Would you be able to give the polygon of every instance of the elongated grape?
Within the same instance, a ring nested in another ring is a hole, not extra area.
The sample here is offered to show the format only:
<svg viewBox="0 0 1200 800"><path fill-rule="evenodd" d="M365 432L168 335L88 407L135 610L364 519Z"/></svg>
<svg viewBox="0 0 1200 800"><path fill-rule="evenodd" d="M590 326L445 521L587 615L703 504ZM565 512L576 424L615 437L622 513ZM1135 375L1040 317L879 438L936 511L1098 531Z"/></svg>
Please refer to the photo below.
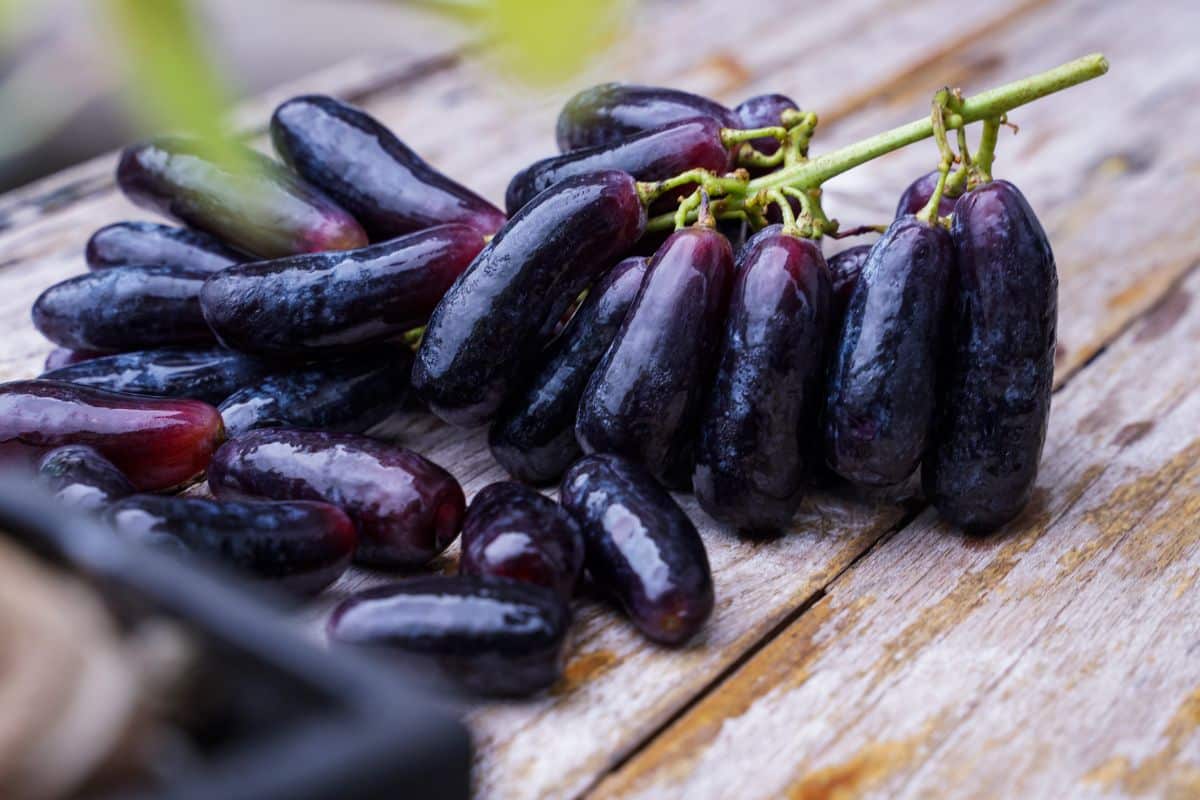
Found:
<svg viewBox="0 0 1200 800"><path fill-rule="evenodd" d="M303 595L315 594L332 583L348 568L358 538L352 522L343 511L327 503L304 501L280 502L223 502L205 498L149 495L137 495L117 502L108 509L104 517L121 536L156 547L181 550L229 567L242 574Z"/></svg>
<svg viewBox="0 0 1200 800"><path fill-rule="evenodd" d="M64 505L83 511L95 512L120 499L133 494L136 490L122 472L110 461L93 448L86 445L68 445L48 451L38 462L38 477L42 484Z"/></svg>
<svg viewBox="0 0 1200 800"><path fill-rule="evenodd" d="M230 440L216 453L209 471L209 487L222 499L268 498L279 500L317 500L332 503L347 512L360 532L356 560L380 567L420 566L440 554L458 535L466 505L461 487L448 472L415 452L364 436L307 431L264 429L251 431Z"/></svg>
<svg viewBox="0 0 1200 800"><path fill-rule="evenodd" d="M123 152L117 171L117 182L127 197L138 205L176 219L189 226L214 235L238 249L261 258L276 258L299 253L359 248L368 244L365 232L351 216L322 193L308 185L275 162L250 149L231 144L238 156L235 164L214 161L198 142L176 138L133 145Z"/></svg>
<svg viewBox="0 0 1200 800"><path fill-rule="evenodd" d="M872 249L850 301L829 376L825 414L825 454L827 466L846 479L867 486L887 486L902 482L916 469L929 443L937 388L939 351L942 344L948 286L953 278L954 247L947 230L909 216L895 220Z"/></svg>
<svg viewBox="0 0 1200 800"><path fill-rule="evenodd" d="M119 392L164 397L192 398L216 405L241 388L260 379L273 369L268 363L231 351L215 347L195 349L172 348L131 352L98 358L44 373L42 379L62 381Z"/></svg>
<svg viewBox="0 0 1200 800"><path fill-rule="evenodd" d="M431 167L372 116L330 97L313 95L294 98L277 107L271 121L271 134L276 151L294 170L335 199L361 222L375 242L443 223L459 223L471 226L481 235L492 235L506 222L502 212L470 190Z"/></svg>
<svg viewBox="0 0 1200 800"><path fill-rule="evenodd" d="M582 536L578 523L562 506L533 489L514 482L496 482L482 489L471 502L464 521L462 536L462 552L459 568L460 574L508 578L554 589L565 601L570 599L583 564L584 552Z"/></svg>
<svg viewBox="0 0 1200 800"><path fill-rule="evenodd" d="M568 608L552 590L518 581L474 576L426 576L361 591L344 601L333 611L328 624L329 637L337 642L396 652L427 660L470 691L488 695L521 696L535 693L554 684L561 675L562 650L569 621Z"/></svg>
<svg viewBox="0 0 1200 800"><path fill-rule="evenodd" d="M812 446L819 436L818 418L823 398L823 374L831 304L829 272L818 245L773 226L754 235L740 256L715 378L702 413L693 484L699 504L714 518L753 533L773 533L786 528L802 499L804 478L813 470L819 449Z"/></svg>
<svg viewBox="0 0 1200 800"><path fill-rule="evenodd" d="M489 444L496 459L514 478L536 484L553 483L581 453L575 437L575 422L578 405L589 378L615 336L640 287L647 265L647 258L633 257L623 260L590 291L587 298L560 335L545 351L540 365L526 385L506 400L490 430Z"/></svg>
<svg viewBox="0 0 1200 800"><path fill-rule="evenodd" d="M510 182L506 194L507 211L511 216L541 192L567 178L606 169L622 170L643 181L667 179L692 168L704 168L722 175L729 170L731 163L729 151L721 141L721 124L712 118L701 117L671 123L659 128L635 134L619 142L580 149L536 162L516 174Z"/></svg>
<svg viewBox="0 0 1200 800"><path fill-rule="evenodd" d="M782 116L785 111L793 110L798 111L800 107L793 99L781 94L765 94L748 98L733 109L741 128L752 129L782 125ZM779 148L780 144L777 139L770 137L763 137L750 142L755 149L766 155L774 154Z"/></svg>
<svg viewBox="0 0 1200 800"><path fill-rule="evenodd" d="M214 272L248 259L246 255L232 249L213 236L197 231L149 222L125 221L100 228L89 240L85 250L85 259L90 269L97 270L123 266L170 267L186 272Z"/></svg>
<svg viewBox="0 0 1200 800"><path fill-rule="evenodd" d="M268 376L230 395L220 406L227 431L232 437L256 428L287 428L362 433L404 409L408 398L412 358L410 352L400 346L392 350L370 354L341 361L319 363Z"/></svg>
<svg viewBox="0 0 1200 800"><path fill-rule="evenodd" d="M1029 502L1037 475L1051 405L1057 316L1057 273L1050 243L1033 210L1017 187L1006 181L994 181L967 192L956 205L952 231L958 267L958 282L952 302L943 386L939 399L933 446L924 463L922 479L926 494L944 518L972 533L988 532L1016 518Z"/></svg>
<svg viewBox="0 0 1200 800"><path fill-rule="evenodd" d="M690 518L644 468L612 454L586 456L570 468L564 476L560 491L561 503L580 521L585 541L585 565L594 583L622 606L633 623L650 639L666 645L681 645L697 633L711 614L714 602L712 578L704 544Z"/></svg>
<svg viewBox="0 0 1200 800"><path fill-rule="evenodd" d="M483 238L472 227L456 224L438 226L354 251L312 254L235 266L212 276L204 285L200 299L205 319L223 344L245 353L286 358L325 358L367 350L423 324L444 294L484 246Z"/></svg>
<svg viewBox="0 0 1200 800"><path fill-rule="evenodd" d="M225 435L218 410L201 401L140 397L55 381L33 380L0 384L0 455L25 456L39 455L44 450L70 444L87 444L111 461L139 491L159 491L187 484L201 475Z"/></svg>
<svg viewBox="0 0 1200 800"><path fill-rule="evenodd" d="M707 98L674 89L607 82L581 91L568 100L559 114L556 127L557 142L561 151L568 152L582 148L612 144L633 135L686 119L701 116L710 117L726 127L736 127L738 117L726 107Z"/></svg>
<svg viewBox="0 0 1200 800"><path fill-rule="evenodd" d="M922 210L932 197L939 179L939 172L935 170L925 174L913 181L905 190L901 196L896 209L895 218L900 218L907 215L912 215ZM939 203L938 212L939 216L948 216L952 214L955 208L958 198L950 196L944 193Z"/></svg>
<svg viewBox="0 0 1200 800"><path fill-rule="evenodd" d="M56 347L47 355L43 367L43 372L48 372L103 356L108 354L102 352L83 350L73 350L68 348Z"/></svg>
<svg viewBox="0 0 1200 800"><path fill-rule="evenodd" d="M413 384L436 414L455 425L477 425L492 419L518 374L530 368L568 306L629 249L644 229L646 215L633 179L624 172L604 171L565 180L537 197L508 222L445 295L430 318L414 364Z"/></svg>
<svg viewBox="0 0 1200 800"><path fill-rule="evenodd" d="M828 264L831 274L833 295L832 330L840 331L853 292L858 282L871 250L871 245L858 245L839 252L828 260Z"/></svg>
<svg viewBox="0 0 1200 800"><path fill-rule="evenodd" d="M84 274L56 284L45 290L34 303L32 313L34 324L41 333L56 344L77 350L120 351L181 345L211 344L215 338L203 318L199 297L206 275L202 273L184 273L168 267L119 267Z"/></svg>
<svg viewBox="0 0 1200 800"><path fill-rule="evenodd" d="M685 488L691 480L693 443L702 398L715 366L713 354L720 340L733 270L733 254L728 240L718 232L701 226L676 231L653 257L639 291L614 340L588 382L579 406L576 433L584 452L618 453L644 465L657 479L674 488Z"/></svg>

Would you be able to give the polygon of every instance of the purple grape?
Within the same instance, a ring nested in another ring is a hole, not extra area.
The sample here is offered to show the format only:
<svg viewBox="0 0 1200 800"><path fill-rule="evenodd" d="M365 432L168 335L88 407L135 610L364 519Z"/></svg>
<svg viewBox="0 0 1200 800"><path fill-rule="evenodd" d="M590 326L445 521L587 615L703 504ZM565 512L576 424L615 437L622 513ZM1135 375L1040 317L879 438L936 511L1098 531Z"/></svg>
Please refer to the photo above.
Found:
<svg viewBox="0 0 1200 800"><path fill-rule="evenodd" d="M939 179L940 172L935 170L916 179L909 185L901 196L896 209L895 219L908 215L912 215L922 210L932 197ZM955 208L958 198L948 196L944 193L939 203L938 212L939 216L948 216L952 214Z"/></svg>
<svg viewBox="0 0 1200 800"><path fill-rule="evenodd" d="M110 461L93 448L85 445L68 445L48 451L38 462L38 476L41 483L64 505L82 511L95 512L115 501L133 494L136 490L122 472Z"/></svg>
<svg viewBox="0 0 1200 800"><path fill-rule="evenodd" d="M56 347L47 355L43 367L44 373L104 356L109 354L103 352L83 350L73 350L68 348Z"/></svg>
<svg viewBox="0 0 1200 800"><path fill-rule="evenodd" d="M828 264L832 280L833 299L832 320L832 330L840 331L853 292L858 282L871 250L871 245L856 245L840 252L829 259Z"/></svg>
<svg viewBox="0 0 1200 800"><path fill-rule="evenodd" d="M781 94L765 94L749 98L735 107L733 111L739 122L738 128L749 129L777 126L782 124L782 115L787 110L799 110L799 105L789 97ZM774 154L779 148L780 144L778 140L770 137L763 137L750 142L755 149L766 155Z"/></svg>
<svg viewBox="0 0 1200 800"><path fill-rule="evenodd" d="M248 257L228 247L216 238L202 232L155 223L126 221L106 226L94 233L87 243L85 256L89 269L99 270L123 266L170 267L185 272L215 272L237 263L245 261Z"/></svg>
<svg viewBox="0 0 1200 800"><path fill-rule="evenodd" d="M568 100L559 114L556 127L556 137L560 151L568 152L582 148L613 144L638 133L655 129L671 123L699 116L712 118L725 127L737 127L737 117L730 109L710 99L674 89L607 82L581 91Z"/></svg>

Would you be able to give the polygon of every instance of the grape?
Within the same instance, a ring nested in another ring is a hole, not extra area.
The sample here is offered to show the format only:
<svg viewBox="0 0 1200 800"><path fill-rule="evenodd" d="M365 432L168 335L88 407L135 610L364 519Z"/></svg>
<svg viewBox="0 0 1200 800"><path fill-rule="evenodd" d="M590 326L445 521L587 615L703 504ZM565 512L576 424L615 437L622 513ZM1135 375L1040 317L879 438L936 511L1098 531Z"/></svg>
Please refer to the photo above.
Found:
<svg viewBox="0 0 1200 800"><path fill-rule="evenodd" d="M492 419L517 376L533 365L563 314L583 290L609 269L639 237L647 219L633 180L626 172L604 171L566 180L540 195L507 223L446 294L432 314L414 364L413 385L436 414L454 425L477 425Z"/></svg>
<svg viewBox="0 0 1200 800"><path fill-rule="evenodd" d="M731 166L730 152L721 141L721 124L710 118L693 118L636 134L619 142L576 150L536 162L516 174L510 182L506 194L507 211L511 216L541 192L567 178L606 169L624 170L640 181L663 180L693 168L703 168L719 174L727 172Z"/></svg>
<svg viewBox="0 0 1200 800"><path fill-rule="evenodd" d="M272 369L267 363L216 347L195 349L172 348L132 352L101 357L42 374L43 379L62 381L119 392L165 397L192 398L215 404L219 403L242 387L261 378Z"/></svg>
<svg viewBox="0 0 1200 800"><path fill-rule="evenodd" d="M43 367L44 372L48 372L103 356L108 354L102 352L85 350L73 350L68 348L56 347L47 355Z"/></svg>
<svg viewBox="0 0 1200 800"><path fill-rule="evenodd" d="M167 267L118 267L80 275L51 286L36 299L32 312L34 326L53 343L76 350L121 351L179 345L211 344L215 339L201 312L199 296L206 274L197 272L187 273Z"/></svg>
<svg viewBox="0 0 1200 800"><path fill-rule="evenodd" d="M701 116L710 117L726 127L737 127L737 117L730 109L710 99L674 89L615 83L606 83L581 91L568 100L559 114L556 127L557 144L563 153L583 148L612 144L633 135L686 119Z"/></svg>
<svg viewBox="0 0 1200 800"><path fill-rule="evenodd" d="M472 227L448 223L354 251L303 255L231 267L209 278L199 297L206 321L224 345L246 353L292 359L326 358L370 349L424 323L445 292L484 247L483 239Z"/></svg>
<svg viewBox="0 0 1200 800"><path fill-rule="evenodd" d="M214 237L198 231L147 222L117 222L102 228L91 236L84 251L89 269L98 270L122 266L171 267L184 272L215 272L249 258L230 248Z"/></svg>
<svg viewBox="0 0 1200 800"><path fill-rule="evenodd" d="M68 445L48 451L38 462L38 476L40 481L64 505L81 511L96 512L110 503L134 493L135 489L120 470L94 448L84 445Z"/></svg>
<svg viewBox="0 0 1200 800"><path fill-rule="evenodd" d="M754 235L739 258L723 343L719 351L717 373L702 416L693 483L700 506L716 519L752 533L774 533L788 526L802 498L804 478L815 468L814 454L808 444L816 438L822 398L824 360L831 305L829 272L818 245L772 226Z"/></svg>
<svg viewBox="0 0 1200 800"><path fill-rule="evenodd" d="M360 538L356 559L362 563L383 567L421 566L442 552L457 537L466 505L461 487L449 473L423 456L400 447L360 435L290 430L263 429L251 431L230 440L218 450L209 469L209 485L218 497L238 499L261 497L279 500L316 500L332 503L346 512L356 524Z"/></svg>
<svg viewBox="0 0 1200 800"><path fill-rule="evenodd" d="M352 521L338 508L321 502L220 502L208 498L138 495L117 502L106 511L106 520L123 537L157 547L184 551L228 566L240 573L303 595L315 594L335 581L349 565L357 539Z"/></svg>
<svg viewBox="0 0 1200 800"><path fill-rule="evenodd" d="M799 105L789 97L781 94L765 94L749 98L732 109L739 122L738 128L750 129L782 125L782 114L789 110L799 110ZM781 145L777 139L770 137L763 137L750 142L755 149L766 155L775 154Z"/></svg>
<svg viewBox="0 0 1200 800"><path fill-rule="evenodd" d="M712 580L705 547L693 523L671 497L642 467L611 454L586 456L569 469L563 479L560 492L561 502L581 523L585 544L585 565L594 584L621 604L633 623L650 639L666 645L681 645L698 632L712 612L714 601Z"/></svg>
<svg viewBox="0 0 1200 800"><path fill-rule="evenodd" d="M33 380L0 384L0 455L19 457L35 456L45 449L71 444L91 445L125 475L138 491L158 491L186 485L201 475L225 434L216 408L200 401L140 397L55 381Z"/></svg>
<svg viewBox="0 0 1200 800"><path fill-rule="evenodd" d="M853 292L859 280L872 246L863 244L851 247L838 253L829 259L828 264L832 280L833 300L832 321L831 330L840 331Z"/></svg>
<svg viewBox="0 0 1200 800"><path fill-rule="evenodd" d="M901 483L916 469L928 444L937 388L938 353L942 343L947 298L954 267L954 245L946 229L907 216L894 221L881 239L873 246L850 301L831 366L825 414L825 450L827 466L843 477L858 484L877 487Z"/></svg>
<svg viewBox="0 0 1200 800"><path fill-rule="evenodd" d="M568 608L551 589L511 580L470 576L424 576L359 592L335 607L328 624L329 637L336 642L392 651L427 660L468 689L485 695L518 696L533 694L554 684L561 675L561 655L569 620Z"/></svg>
<svg viewBox="0 0 1200 800"><path fill-rule="evenodd" d="M464 521L459 572L464 575L479 575L513 579L553 589L565 600L570 599L582 567L584 553L582 537L577 521L557 503L534 490L515 482L496 482L482 489L471 502Z"/></svg>
<svg viewBox="0 0 1200 800"><path fill-rule="evenodd" d="M692 227L675 232L653 257L639 291L614 340L591 377L580 402L576 432L583 451L619 453L646 466L657 479L674 488L686 488L691 474L691 450L702 399L715 365L713 355L721 336L733 267L731 244L721 234L705 227Z"/></svg>
<svg viewBox="0 0 1200 800"><path fill-rule="evenodd" d="M956 206L952 231L958 268L958 280L951 305L943 388L938 400L933 446L923 465L923 487L943 518L975 534L990 531L1015 518L1029 502L1036 479L1051 404L1057 313L1057 277L1054 257L1043 227L1016 185L996 180L965 193Z"/></svg>
<svg viewBox="0 0 1200 800"><path fill-rule="evenodd" d="M332 98L321 96L299 96L277 107L271 121L271 134L276 151L298 173L331 196L359 219L374 241L382 241L441 223L460 223L474 227L482 235L492 235L506 222L503 214L484 199L432 168L372 116Z"/></svg>
<svg viewBox="0 0 1200 800"><path fill-rule="evenodd" d="M189 226L214 235L234 247L261 258L276 258L299 253L359 248L367 244L366 234L353 218L324 195L287 171L279 164L250 149L237 146L238 161L234 164L223 164L209 158L203 146L196 141L174 138L134 145L123 151L117 172L117 182L128 198L138 205L176 219Z"/></svg>
<svg viewBox="0 0 1200 800"><path fill-rule="evenodd" d="M357 433L363 433L403 409L407 399L412 359L408 350L398 347L392 350L378 352L341 361L314 364L266 377L230 395L220 406L227 431L232 437L256 428L278 427Z"/></svg>
<svg viewBox="0 0 1200 800"><path fill-rule="evenodd" d="M901 196L896 209L895 218L915 214L922 210L932 197L939 179L940 172L935 170L916 179L909 185ZM952 214L955 208L958 198L951 197L943 193L939 203L938 216L948 216Z"/></svg>
<svg viewBox="0 0 1200 800"><path fill-rule="evenodd" d="M646 270L647 260L641 256L623 260L591 289L586 300L557 339L546 350L531 379L505 402L491 428L488 442L496 459L515 479L537 484L554 482L581 453L575 437L575 420L580 398L589 378L614 337L637 293Z"/></svg>

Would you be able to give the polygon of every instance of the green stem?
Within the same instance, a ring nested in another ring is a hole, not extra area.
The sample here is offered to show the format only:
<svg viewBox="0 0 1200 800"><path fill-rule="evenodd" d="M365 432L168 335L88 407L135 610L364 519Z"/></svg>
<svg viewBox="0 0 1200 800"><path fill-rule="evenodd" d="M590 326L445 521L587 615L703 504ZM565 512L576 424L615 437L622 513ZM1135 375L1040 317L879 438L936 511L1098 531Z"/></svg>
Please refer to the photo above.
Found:
<svg viewBox="0 0 1200 800"><path fill-rule="evenodd" d="M749 193L790 186L802 189L816 187L833 177L873 159L933 135L932 120L926 117L820 156L750 181L746 188ZM945 120L946 129L957 129L967 124L998 117L1022 105L1105 74L1109 64L1102 55L1097 53L1067 63L1042 73L1001 86L964 100L960 112L946 116Z"/></svg>
<svg viewBox="0 0 1200 800"><path fill-rule="evenodd" d="M722 128L721 133L721 140L725 147L731 148L735 145L761 138L773 138L782 142L787 138L788 133L787 129L781 126L771 126L754 129L742 129Z"/></svg>
<svg viewBox="0 0 1200 800"><path fill-rule="evenodd" d="M999 130L1001 122L999 117L993 117L984 121L980 142L976 154L974 166L977 172L984 182L992 181L992 169Z"/></svg>

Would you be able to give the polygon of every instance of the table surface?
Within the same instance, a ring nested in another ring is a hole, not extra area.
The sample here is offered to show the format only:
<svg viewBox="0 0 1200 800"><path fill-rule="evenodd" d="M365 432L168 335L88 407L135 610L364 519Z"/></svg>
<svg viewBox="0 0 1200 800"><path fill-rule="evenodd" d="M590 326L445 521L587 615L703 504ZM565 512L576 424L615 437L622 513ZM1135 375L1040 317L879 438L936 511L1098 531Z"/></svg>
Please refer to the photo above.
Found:
<svg viewBox="0 0 1200 800"><path fill-rule="evenodd" d="M822 115L814 153L923 115L933 90L947 84L977 91L1100 49L1113 63L1108 77L1016 111L1020 134L1002 136L995 172L1021 185L1051 235L1060 274L1060 332L1053 414L1035 500L1022 519L997 535L972 540L943 525L918 497L867 501L817 493L806 500L790 534L773 541L747 541L709 521L684 497L707 542L716 582L717 608L705 634L682 651L653 647L607 606L581 601L561 685L531 701L486 704L469 712L478 750L476 782L481 797L598 797L1200 797L1200 524L1200 304L1192 301L1200 290L1200 56L1200 4L1179 0L1146 7L1098 0L897 3L886 0L847 0L806 17L810 3L788 0L739 13L718 2L645 4L602 68L550 93L501 85L461 34L417 20L428 33L401 55L360 59L278 90L239 111L245 129L259 134L275 102L295 91L333 92L369 109L436 165L497 201L515 170L553 151L553 119L565 95L586 83L613 79L670 85L710 94L731 104L751 94L781 90ZM81 247L95 227L121 219L146 217L115 192L109 155L0 198L0 379L34 376L50 347L29 324L29 305L44 287L83 270ZM827 209L850 225L886 220L901 189L937 161L933 144L923 142L830 182ZM406 440L452 470L470 493L503 475L487 452L485 437L425 421L408 431ZM355 571L330 591L329 598L389 577ZM453 551L434 566L453 570Z"/></svg>

